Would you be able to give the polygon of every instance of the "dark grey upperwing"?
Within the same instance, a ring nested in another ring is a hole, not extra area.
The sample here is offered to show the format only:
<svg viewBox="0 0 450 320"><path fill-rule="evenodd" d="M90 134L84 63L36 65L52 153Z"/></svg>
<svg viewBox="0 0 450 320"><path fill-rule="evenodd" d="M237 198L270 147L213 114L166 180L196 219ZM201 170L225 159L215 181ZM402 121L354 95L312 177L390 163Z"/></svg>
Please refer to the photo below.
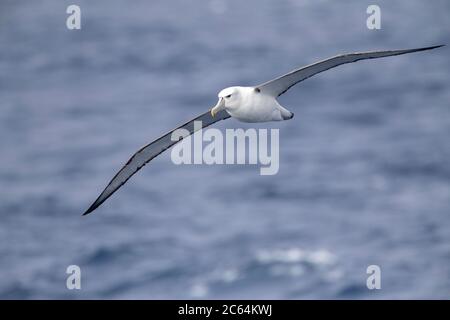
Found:
<svg viewBox="0 0 450 320"><path fill-rule="evenodd" d="M171 141L171 136L174 131L178 129L187 129L190 133L184 137L191 135L200 128L194 128L194 121L202 121L202 128L209 126L221 120L229 118L230 116L224 109L213 117L211 116L210 111L206 112L184 124L174 129L147 145L146 145L136 152L114 177L96 200L86 211L83 215L86 215L93 211L98 207L123 185L139 170L145 165L157 156L181 140L175 141Z"/></svg>
<svg viewBox="0 0 450 320"><path fill-rule="evenodd" d="M379 58L404 54L433 49L444 46L442 45L436 46L402 50L382 51L378 51L344 54L340 55L294 70L286 74L262 84L255 87L264 93L275 97L279 96L296 84L314 75L340 65L355 62L361 60Z"/></svg>

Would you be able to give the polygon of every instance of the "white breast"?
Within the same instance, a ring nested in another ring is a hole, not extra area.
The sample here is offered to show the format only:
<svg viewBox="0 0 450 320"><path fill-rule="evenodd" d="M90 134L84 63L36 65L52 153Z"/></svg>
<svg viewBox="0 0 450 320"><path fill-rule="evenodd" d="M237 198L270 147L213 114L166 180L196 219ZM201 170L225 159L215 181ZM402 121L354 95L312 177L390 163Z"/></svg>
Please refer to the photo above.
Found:
<svg viewBox="0 0 450 320"><path fill-rule="evenodd" d="M232 107L226 107L227 112L233 117L244 122L257 122L278 121L283 120L282 111L282 107L278 103L274 97L266 95L256 91L253 87L239 87L239 103Z"/></svg>

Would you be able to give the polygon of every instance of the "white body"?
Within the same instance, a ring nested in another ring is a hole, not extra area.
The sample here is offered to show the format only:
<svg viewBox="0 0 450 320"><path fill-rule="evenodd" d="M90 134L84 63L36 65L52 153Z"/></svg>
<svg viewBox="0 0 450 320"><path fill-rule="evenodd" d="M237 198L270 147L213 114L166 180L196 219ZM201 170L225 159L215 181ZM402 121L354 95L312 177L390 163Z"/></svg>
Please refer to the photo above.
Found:
<svg viewBox="0 0 450 320"><path fill-rule="evenodd" d="M242 87L237 86L224 89L218 94L219 100L216 106L210 111L214 116L218 111L225 110L231 116L243 122L259 122L278 121L290 119L293 117L293 113L282 107L273 96L264 93L254 87Z"/></svg>

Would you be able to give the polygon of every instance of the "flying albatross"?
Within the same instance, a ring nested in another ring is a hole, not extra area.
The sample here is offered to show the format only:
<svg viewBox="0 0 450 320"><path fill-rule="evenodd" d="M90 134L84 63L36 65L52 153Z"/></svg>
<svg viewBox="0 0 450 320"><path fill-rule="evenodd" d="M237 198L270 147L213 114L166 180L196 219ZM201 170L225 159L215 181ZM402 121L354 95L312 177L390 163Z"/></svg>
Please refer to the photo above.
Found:
<svg viewBox="0 0 450 320"><path fill-rule="evenodd" d="M338 55L294 70L286 74L259 85L247 87L237 86L225 88L218 95L219 100L213 108L163 135L159 138L139 149L117 173L99 196L83 215L87 215L96 209L133 176L140 169L157 156L178 142L171 139L171 133L178 129L187 129L190 135L201 128L194 127L194 121L201 121L203 129L219 121L232 117L244 122L256 122L279 121L292 119L294 114L283 107L277 102L276 98L283 94L294 85L314 75L343 64L355 62L360 60L371 59L393 56L434 49L444 45L412 49L354 53Z"/></svg>

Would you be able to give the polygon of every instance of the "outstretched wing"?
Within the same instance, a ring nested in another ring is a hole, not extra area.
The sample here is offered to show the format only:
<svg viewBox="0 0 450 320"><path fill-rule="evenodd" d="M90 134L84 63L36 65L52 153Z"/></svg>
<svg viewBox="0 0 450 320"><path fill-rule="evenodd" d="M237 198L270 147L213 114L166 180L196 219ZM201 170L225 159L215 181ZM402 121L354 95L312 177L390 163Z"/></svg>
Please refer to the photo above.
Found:
<svg viewBox="0 0 450 320"><path fill-rule="evenodd" d="M86 211L83 215L86 215L93 211L105 201L117 190L123 185L138 171L145 165L157 156L175 144L180 141L172 141L171 136L174 131L178 129L186 129L189 133L188 137L201 128L194 128L194 121L201 121L202 128L209 126L216 122L229 118L231 116L224 110L221 111L212 118L210 111L204 113L167 133L137 151L112 179L100 195L90 207Z"/></svg>
<svg viewBox="0 0 450 320"><path fill-rule="evenodd" d="M361 60L379 58L404 54L433 49L444 46L442 45L436 46L402 50L382 51L378 51L344 54L340 55L294 70L286 74L262 84L255 87L264 93L272 96L277 97L283 94L290 88L296 84L314 75L340 65L355 62Z"/></svg>

